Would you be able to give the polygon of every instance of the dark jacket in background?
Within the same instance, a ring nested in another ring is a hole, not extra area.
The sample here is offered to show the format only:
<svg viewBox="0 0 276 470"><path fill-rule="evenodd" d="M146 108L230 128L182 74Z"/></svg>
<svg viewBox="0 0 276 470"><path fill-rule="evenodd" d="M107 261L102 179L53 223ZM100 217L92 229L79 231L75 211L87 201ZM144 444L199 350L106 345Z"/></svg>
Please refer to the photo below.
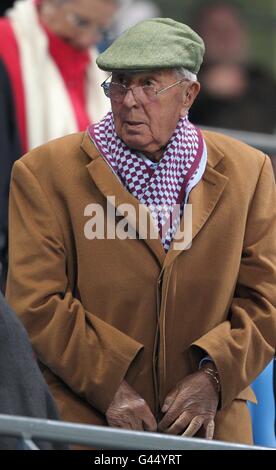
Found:
<svg viewBox="0 0 276 470"><path fill-rule="evenodd" d="M8 8L12 7L12 6L14 2L14 0L1 0L0 11L0 16L2 16Z"/></svg>
<svg viewBox="0 0 276 470"><path fill-rule="evenodd" d="M4 66L0 60L0 288L4 286L7 269L7 251L8 215L8 202L9 186L11 171L14 162L20 155L20 148L14 109L14 105L10 86L9 79Z"/></svg>
<svg viewBox="0 0 276 470"><path fill-rule="evenodd" d="M14 313L8 306L0 293L0 414L16 415L28 417L51 419L57 420L58 416L54 402L38 366L26 332L20 321ZM3 436L0 435L0 449L15 449L17 446L17 439ZM36 442L41 449L65 448L59 444L54 445L44 442Z"/></svg>
<svg viewBox="0 0 276 470"><path fill-rule="evenodd" d="M204 65L200 68L199 79L201 83L201 89L199 94L189 112L189 117L192 123L199 125L263 133L272 134L276 131L276 84L274 79L267 73L263 70L254 66L248 66L245 70L248 85L245 89L242 95L235 98L231 96L227 98L223 97L215 96L209 93L204 86L204 75L212 65Z"/></svg>

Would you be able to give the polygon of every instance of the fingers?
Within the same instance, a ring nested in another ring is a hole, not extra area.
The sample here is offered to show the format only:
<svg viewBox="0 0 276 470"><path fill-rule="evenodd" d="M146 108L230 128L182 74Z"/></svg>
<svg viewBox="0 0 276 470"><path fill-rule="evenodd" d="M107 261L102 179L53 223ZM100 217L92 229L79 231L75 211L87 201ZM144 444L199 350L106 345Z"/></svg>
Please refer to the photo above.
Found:
<svg viewBox="0 0 276 470"><path fill-rule="evenodd" d="M179 417L180 413L177 409L177 408L174 401L166 413L163 417L158 425L158 427L159 431L163 432L167 430L174 422L178 417Z"/></svg>
<svg viewBox="0 0 276 470"><path fill-rule="evenodd" d="M204 417L199 416L195 416L197 417L194 417L187 428L182 435L183 436L187 437L191 437L195 435L199 430L203 424L204 420Z"/></svg>
<svg viewBox="0 0 276 470"><path fill-rule="evenodd" d="M170 407L174 402L177 396L178 392L178 388L174 388L166 397L161 411L164 413L166 413Z"/></svg>
<svg viewBox="0 0 276 470"><path fill-rule="evenodd" d="M203 437L212 440L214 435L215 425L214 420L207 417L203 415L199 415L192 417L190 412L184 412L169 426L165 428L166 422L163 417L163 423L161 422L158 427L159 431L161 427L160 424L162 424L162 428L163 432L170 434L177 435L181 435L185 437L191 437L196 435L201 428L203 429Z"/></svg>
<svg viewBox="0 0 276 470"><path fill-rule="evenodd" d="M179 392L179 384L177 384L167 395L164 401L164 402L163 406L161 410L165 415L158 425L158 428L161 432L168 428L178 417L180 413L178 409L180 404L182 403L177 403L177 400Z"/></svg>
<svg viewBox="0 0 276 470"><path fill-rule="evenodd" d="M144 431L143 420L138 417L132 414L128 414L119 419L113 420L109 419L108 422L109 426L113 427L114 428L118 428L131 430L138 431Z"/></svg>
<svg viewBox="0 0 276 470"><path fill-rule="evenodd" d="M199 430L202 426L204 422L204 416L196 416L192 418L191 414L184 412L178 417L172 425L164 431L169 434L177 435L181 434L182 436L191 437L195 435Z"/></svg>
<svg viewBox="0 0 276 470"><path fill-rule="evenodd" d="M158 430L161 432L163 432L167 430L173 423L174 422L176 417L175 414L171 412L171 409L169 409L158 425Z"/></svg>
<svg viewBox="0 0 276 470"><path fill-rule="evenodd" d="M155 432L157 429L157 423L155 418L151 412L148 406L146 404L143 414L142 418L144 425L144 430L151 432Z"/></svg>
<svg viewBox="0 0 276 470"><path fill-rule="evenodd" d="M130 422L118 423L118 422L113 426L112 427L124 429L131 430L133 430L133 427Z"/></svg>
<svg viewBox="0 0 276 470"><path fill-rule="evenodd" d="M214 420L210 420L204 424L205 433L204 437L207 439L212 440L214 436L215 426Z"/></svg>
<svg viewBox="0 0 276 470"><path fill-rule="evenodd" d="M182 434L184 429L188 426L191 420L191 415L185 412L181 414L175 421L166 431L166 433L175 435Z"/></svg>
<svg viewBox="0 0 276 470"><path fill-rule="evenodd" d="M117 420L107 419L108 425L113 428L121 428L131 430L133 429L130 422L128 421L123 421Z"/></svg>
<svg viewBox="0 0 276 470"><path fill-rule="evenodd" d="M144 431L144 428L142 420L138 417L136 416L132 416L131 419L131 429L135 431Z"/></svg>
<svg viewBox="0 0 276 470"><path fill-rule="evenodd" d="M139 415L135 413L129 416L130 429L137 431L144 431L155 432L157 429L157 423L154 417L150 411L149 409L147 413L147 411L142 413L142 416L139 412Z"/></svg>
<svg viewBox="0 0 276 470"><path fill-rule="evenodd" d="M115 394L113 399L106 412L106 418L110 426L141 431L147 430L153 432L157 430L157 423L149 407L144 399L124 380L123 380Z"/></svg>

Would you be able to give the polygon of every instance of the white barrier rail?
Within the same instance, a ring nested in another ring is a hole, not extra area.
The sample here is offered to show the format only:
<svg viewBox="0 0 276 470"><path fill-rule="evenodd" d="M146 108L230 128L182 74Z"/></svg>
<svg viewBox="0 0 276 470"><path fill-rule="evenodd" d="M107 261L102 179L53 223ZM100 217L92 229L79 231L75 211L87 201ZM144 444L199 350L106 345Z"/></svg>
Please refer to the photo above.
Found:
<svg viewBox="0 0 276 470"><path fill-rule="evenodd" d="M137 450L273 450L264 447L250 446L217 441L208 441L204 439L194 438L187 438L155 433L130 431L105 427L46 420L40 419L6 415L0 414L0 435L12 437L17 437L21 442L21 448L31 450L39 450L33 440L38 440L50 442L61 442L67 444L74 444L92 447L96 448L100 450L106 449Z"/></svg>
<svg viewBox="0 0 276 470"><path fill-rule="evenodd" d="M244 131L221 128L217 128L202 126L203 129L228 135L238 140L240 140L270 155L276 155L276 135L264 134L260 133L248 132Z"/></svg>

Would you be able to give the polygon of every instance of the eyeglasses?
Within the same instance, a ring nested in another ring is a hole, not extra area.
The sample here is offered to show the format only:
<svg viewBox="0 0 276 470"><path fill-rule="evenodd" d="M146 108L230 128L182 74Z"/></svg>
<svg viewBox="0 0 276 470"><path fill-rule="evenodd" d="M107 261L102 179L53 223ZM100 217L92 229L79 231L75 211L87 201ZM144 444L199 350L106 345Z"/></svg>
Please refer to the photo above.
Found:
<svg viewBox="0 0 276 470"><path fill-rule="evenodd" d="M131 90L136 101L143 103L147 101L152 102L156 100L158 95L176 86L184 81L189 81L185 78L181 79L166 87L156 90L153 85L146 85L142 86L126 87L125 85L114 82L106 82L110 79L111 75L100 85L103 89L106 96L115 102L122 102L127 94L129 90Z"/></svg>
<svg viewBox="0 0 276 470"><path fill-rule="evenodd" d="M72 26L80 31L88 31L88 30L95 33L104 34L106 31L106 29L102 27L95 22L93 22L89 19L87 19L77 14L72 12L68 12L65 16L65 17L68 22Z"/></svg>

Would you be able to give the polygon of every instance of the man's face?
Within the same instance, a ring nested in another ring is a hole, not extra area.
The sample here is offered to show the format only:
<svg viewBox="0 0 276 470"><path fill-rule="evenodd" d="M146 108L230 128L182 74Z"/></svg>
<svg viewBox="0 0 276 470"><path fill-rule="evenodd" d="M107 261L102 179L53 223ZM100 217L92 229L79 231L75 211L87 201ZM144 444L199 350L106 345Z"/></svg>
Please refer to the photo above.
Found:
<svg viewBox="0 0 276 470"><path fill-rule="evenodd" d="M153 101L149 100L145 95L145 100L137 100L130 89L122 100L118 100L111 96L111 102L114 118L116 131L119 136L129 147L140 151L147 155L158 155L162 154L162 149L169 141L175 129L181 115L186 114L187 110L186 105L187 91L190 86L189 81L185 81L156 96ZM131 88L139 86L151 85L157 90L164 88L178 81L182 78L172 70L165 70L146 73L135 73L117 72L112 74L112 82L119 83ZM137 96L139 92L134 89L134 92Z"/></svg>
<svg viewBox="0 0 276 470"><path fill-rule="evenodd" d="M244 25L238 11L233 7L226 5L221 4L221 5L212 6L202 13L202 17L199 23L198 27L200 35L204 38L206 49L205 58L213 62L238 62L243 61L247 54L247 33Z"/></svg>
<svg viewBox="0 0 276 470"><path fill-rule="evenodd" d="M53 32L77 49L83 50L95 45L101 40L102 32L109 27L117 10L117 2L114 0L69 0L60 3L53 0L43 0L41 10L41 18Z"/></svg>

